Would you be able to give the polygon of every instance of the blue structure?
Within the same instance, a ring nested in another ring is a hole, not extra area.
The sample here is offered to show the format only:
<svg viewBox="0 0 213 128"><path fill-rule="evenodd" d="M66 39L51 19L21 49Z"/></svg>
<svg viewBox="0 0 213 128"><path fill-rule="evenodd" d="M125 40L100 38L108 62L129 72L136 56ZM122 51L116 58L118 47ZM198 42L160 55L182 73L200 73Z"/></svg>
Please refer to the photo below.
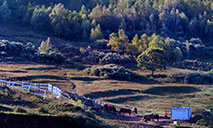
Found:
<svg viewBox="0 0 213 128"><path fill-rule="evenodd" d="M191 108L187 107L188 108L171 108L171 119L174 120L190 120L191 116Z"/></svg>

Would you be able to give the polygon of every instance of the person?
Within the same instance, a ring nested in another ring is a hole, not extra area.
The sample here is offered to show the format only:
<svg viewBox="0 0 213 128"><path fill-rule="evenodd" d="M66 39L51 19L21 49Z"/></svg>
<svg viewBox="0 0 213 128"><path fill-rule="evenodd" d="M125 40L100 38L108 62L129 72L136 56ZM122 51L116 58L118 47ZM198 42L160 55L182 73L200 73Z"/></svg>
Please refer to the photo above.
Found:
<svg viewBox="0 0 213 128"><path fill-rule="evenodd" d="M168 119L168 113L169 112L165 111L165 118Z"/></svg>

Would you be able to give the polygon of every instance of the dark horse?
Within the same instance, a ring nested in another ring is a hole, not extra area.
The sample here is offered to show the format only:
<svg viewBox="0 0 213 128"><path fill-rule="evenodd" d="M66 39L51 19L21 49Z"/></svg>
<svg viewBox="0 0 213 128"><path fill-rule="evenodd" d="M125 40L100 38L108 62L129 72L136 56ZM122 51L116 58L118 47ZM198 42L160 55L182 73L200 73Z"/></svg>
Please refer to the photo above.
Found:
<svg viewBox="0 0 213 128"><path fill-rule="evenodd" d="M160 116L157 114L152 114L148 115L144 115L142 119L142 121L146 121L144 122L150 121L154 121L154 118L155 120L156 118L158 123Z"/></svg>
<svg viewBox="0 0 213 128"><path fill-rule="evenodd" d="M126 113L130 114L128 115L131 116L132 110L131 109L121 108L119 114L122 114L123 112L123 115Z"/></svg>
<svg viewBox="0 0 213 128"><path fill-rule="evenodd" d="M114 106L107 104L104 105L105 110L109 113L111 110L115 115L116 111L116 108Z"/></svg>

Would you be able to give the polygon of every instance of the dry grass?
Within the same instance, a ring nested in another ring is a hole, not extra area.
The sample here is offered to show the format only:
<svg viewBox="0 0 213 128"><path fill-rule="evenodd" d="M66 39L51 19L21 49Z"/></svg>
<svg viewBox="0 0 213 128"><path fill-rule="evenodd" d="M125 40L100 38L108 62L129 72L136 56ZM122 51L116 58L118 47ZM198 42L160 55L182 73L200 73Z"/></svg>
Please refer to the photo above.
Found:
<svg viewBox="0 0 213 128"><path fill-rule="evenodd" d="M120 107L126 107L130 108L135 105L138 108L139 114L153 113L157 113L163 115L164 111L169 111L171 107L192 107L193 114L200 114L208 105L213 104L213 87L210 85L199 85L173 84L168 83L156 84L151 84L135 83L124 81L111 80L101 79L97 77L90 77L83 74L82 71L79 71L78 68L71 65L62 66L58 67L53 65L47 65L32 63L23 63L21 62L17 64L5 62L0 64L0 74L5 74L10 77L14 77L23 78L29 81L39 82L50 83L63 89L67 91L71 91L72 85L70 81L74 83L76 86L75 92L81 95L95 95L97 99L100 99L113 104ZM158 94L160 95L153 94L143 93L143 91L154 87L166 87L164 86L172 87L177 86L181 87L184 86L189 87L193 87L197 88L201 90L196 92L174 94L172 93L165 95ZM191 70L185 70L174 68L169 68L164 71L159 71L155 73L165 75L178 73L191 72ZM149 72L145 71L138 70L134 70L134 71L143 75L149 75ZM30 113L38 110L31 109L26 111ZM70 80L64 78L65 72ZM27 100L33 100L33 98L29 96ZM107 122L112 122L112 120L107 120ZM34 99L35 101L38 99Z"/></svg>

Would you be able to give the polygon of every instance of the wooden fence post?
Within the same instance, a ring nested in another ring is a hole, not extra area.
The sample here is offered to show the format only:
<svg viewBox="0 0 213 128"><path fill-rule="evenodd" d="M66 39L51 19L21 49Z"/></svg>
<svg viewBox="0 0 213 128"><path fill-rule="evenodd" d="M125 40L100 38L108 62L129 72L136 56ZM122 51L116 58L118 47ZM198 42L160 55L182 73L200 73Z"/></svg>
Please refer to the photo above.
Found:
<svg viewBox="0 0 213 128"><path fill-rule="evenodd" d="M44 90L44 99L46 99L46 90Z"/></svg>
<svg viewBox="0 0 213 128"><path fill-rule="evenodd" d="M14 82L12 82L12 89L14 89Z"/></svg>
<svg viewBox="0 0 213 128"><path fill-rule="evenodd" d="M30 93L31 85L29 85L28 88L28 93Z"/></svg>

